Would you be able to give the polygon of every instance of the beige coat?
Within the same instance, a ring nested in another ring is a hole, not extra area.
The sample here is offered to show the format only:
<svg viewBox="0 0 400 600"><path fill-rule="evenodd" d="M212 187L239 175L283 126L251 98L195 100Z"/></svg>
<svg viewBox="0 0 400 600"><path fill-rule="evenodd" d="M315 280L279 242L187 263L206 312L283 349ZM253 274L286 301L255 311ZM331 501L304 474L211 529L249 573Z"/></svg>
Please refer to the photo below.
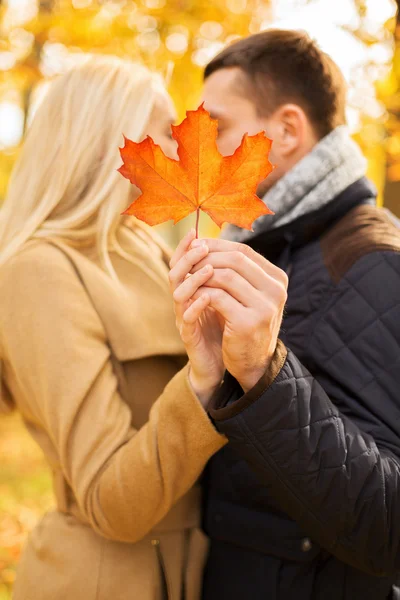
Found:
<svg viewBox="0 0 400 600"><path fill-rule="evenodd" d="M31 535L20 564L13 600L160 600L199 599L201 576L207 545L206 539L200 530L200 492L195 483L209 458L226 443L215 430L190 387L182 344L176 330L164 257L157 245L148 246L139 236L130 251L135 265L113 254L112 259L123 288L101 270L92 256L64 246L41 241L30 242L0 270L0 355L3 365L3 395L17 405L31 434L43 449L54 475L57 510L46 515Z"/></svg>

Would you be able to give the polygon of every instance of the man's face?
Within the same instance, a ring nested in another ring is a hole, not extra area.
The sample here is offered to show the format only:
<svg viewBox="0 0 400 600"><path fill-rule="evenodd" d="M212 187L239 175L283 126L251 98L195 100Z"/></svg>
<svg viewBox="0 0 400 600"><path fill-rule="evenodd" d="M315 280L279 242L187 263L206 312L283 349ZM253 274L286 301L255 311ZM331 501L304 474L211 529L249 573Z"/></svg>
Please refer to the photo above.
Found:
<svg viewBox="0 0 400 600"><path fill-rule="evenodd" d="M218 137L217 142L219 151L225 156L232 155L241 142L242 138L245 133L252 135L264 130L267 136L274 140L274 132L276 132L276 124L273 117L266 119L259 116L254 102L247 97L243 82L243 75L238 67L219 69L206 79L203 92L203 100L206 108L210 113L212 117L218 119ZM261 197L282 175L282 166L279 154L279 148L275 142L272 147L270 158L271 162L277 167L259 187L258 193Z"/></svg>

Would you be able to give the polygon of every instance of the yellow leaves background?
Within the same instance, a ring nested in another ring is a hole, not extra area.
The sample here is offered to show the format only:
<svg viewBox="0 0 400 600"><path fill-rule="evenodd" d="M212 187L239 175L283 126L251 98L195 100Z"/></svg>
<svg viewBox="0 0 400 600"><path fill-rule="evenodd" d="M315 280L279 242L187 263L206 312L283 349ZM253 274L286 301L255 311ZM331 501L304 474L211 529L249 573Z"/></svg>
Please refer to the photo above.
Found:
<svg viewBox="0 0 400 600"><path fill-rule="evenodd" d="M13 144L1 144L1 126L7 127L8 111L3 117L1 107L5 102L19 108L23 117L21 134L29 122L29 108L40 91L42 82L67 68L88 52L111 53L142 61L165 76L181 119L186 110L198 106L203 66L226 44L242 36L259 31L271 25L282 6L286 15L296 18L305 7L324 8L328 18L332 0L0 0L0 200L4 197L10 172L21 142L21 136L17 135ZM397 115L399 87L399 60L397 50L394 56L392 73L387 73L398 31L395 0L339 0L335 3L336 11L345 13L351 5L353 13L339 26L365 46L365 63L358 71L357 77L377 84L377 96L383 111L369 110L362 93L350 94L350 102L359 114L359 123L354 129L355 136L370 161L370 174L378 185L382 201L387 181L400 181L397 146L400 138ZM170 242L175 243L181 232L178 227L174 232L164 230ZM376 57L386 51L387 56L377 61Z"/></svg>
<svg viewBox="0 0 400 600"><path fill-rule="evenodd" d="M0 421L0 569L0 600L9 600L15 576L15 570L27 532L32 529L42 514L54 504L52 493L50 474L45 464L40 451L24 428L18 415L14 414L10 416L1 416Z"/></svg>

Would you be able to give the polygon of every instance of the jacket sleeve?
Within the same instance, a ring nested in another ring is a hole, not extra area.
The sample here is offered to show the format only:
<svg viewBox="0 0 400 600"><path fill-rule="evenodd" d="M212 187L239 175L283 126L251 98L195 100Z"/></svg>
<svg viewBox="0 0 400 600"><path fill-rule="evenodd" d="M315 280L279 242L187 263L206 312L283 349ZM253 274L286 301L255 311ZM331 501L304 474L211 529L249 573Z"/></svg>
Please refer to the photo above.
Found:
<svg viewBox="0 0 400 600"><path fill-rule="evenodd" d="M98 316L67 259L57 251L50 255L51 263L34 260L27 251L3 267L0 280L1 300L1 335L7 369L14 374L14 381L28 419L46 432L63 473L74 494L81 511L94 530L110 539L134 543L147 534L166 514L175 502L195 483L210 456L227 442L215 429L191 388L185 368L176 375L153 405L148 421L139 431L132 428L130 410L119 394L104 330Z"/></svg>
<svg viewBox="0 0 400 600"><path fill-rule="evenodd" d="M400 253L373 253L358 261L335 291L308 341L307 353L318 380L305 367L297 357L280 342L269 370L253 389L239 398L238 385L230 376L212 401L210 413L219 431L225 434L233 446L257 472L262 482L288 515L295 520L312 540L346 563L377 576L390 575L400 569Z"/></svg>

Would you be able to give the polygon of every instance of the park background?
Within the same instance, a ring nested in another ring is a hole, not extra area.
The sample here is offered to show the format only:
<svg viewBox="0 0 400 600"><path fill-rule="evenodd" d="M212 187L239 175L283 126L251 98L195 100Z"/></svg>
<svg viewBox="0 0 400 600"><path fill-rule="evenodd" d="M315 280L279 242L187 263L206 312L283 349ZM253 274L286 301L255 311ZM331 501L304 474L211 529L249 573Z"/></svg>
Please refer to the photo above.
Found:
<svg viewBox="0 0 400 600"><path fill-rule="evenodd" d="M24 134L52 78L85 58L88 52L113 54L143 62L164 76L182 119L187 109L195 108L199 104L203 66L224 46L239 38L273 26L306 30L342 68L349 86L348 121L352 133L368 159L369 173L379 191L379 201L400 217L400 0L90 0L0 0L0 204L5 195L11 170L23 141ZM22 427L18 415L0 416L0 600L10 600L16 565L26 536L45 510L53 505L50 477L40 453ZM180 227L162 226L161 233L173 246L188 225L186 221ZM205 217L201 225L201 234L217 235L216 227Z"/></svg>

